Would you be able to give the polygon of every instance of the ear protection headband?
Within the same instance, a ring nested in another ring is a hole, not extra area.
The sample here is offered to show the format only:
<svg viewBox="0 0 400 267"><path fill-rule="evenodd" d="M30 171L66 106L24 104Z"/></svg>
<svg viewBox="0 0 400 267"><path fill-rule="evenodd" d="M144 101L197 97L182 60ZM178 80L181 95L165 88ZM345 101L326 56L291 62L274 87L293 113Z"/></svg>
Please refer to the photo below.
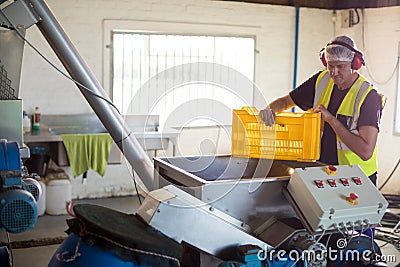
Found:
<svg viewBox="0 0 400 267"><path fill-rule="evenodd" d="M322 63L326 68L327 64L327 63L325 59L325 48L331 45L339 45L347 48L354 52L354 57L351 63L351 68L354 70L358 70L364 65L365 67L365 61L362 53L354 48L350 45L346 43L339 41L333 41L329 43L326 46L320 50L320 59Z"/></svg>

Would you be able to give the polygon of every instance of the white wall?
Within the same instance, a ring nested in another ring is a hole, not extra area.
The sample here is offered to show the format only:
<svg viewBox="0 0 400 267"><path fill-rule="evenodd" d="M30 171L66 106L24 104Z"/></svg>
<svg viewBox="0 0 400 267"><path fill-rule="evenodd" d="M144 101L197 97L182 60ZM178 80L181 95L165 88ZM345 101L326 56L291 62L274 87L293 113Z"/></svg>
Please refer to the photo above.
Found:
<svg viewBox="0 0 400 267"><path fill-rule="evenodd" d="M202 26L209 32L216 25L232 29L231 27L248 28L249 34L256 35L256 45L255 82L267 101L287 93L292 88L295 23L295 9L291 7L237 3L224 1L192 0L187 1L179 0L148 0L142 1L136 0L76 0L72 1L48 0L48 4L95 75L101 81L108 75L104 70L104 53L106 49L104 39L103 24L103 20L121 20L158 22L162 24L167 22L190 23ZM31 112L34 106L39 105L43 114L71 114L91 112L91 109L73 83L60 75L26 45L23 63L20 96L24 101L24 108ZM371 9L366 10L365 34L365 44L367 60L373 73L380 79L385 79L394 68L398 42L400 38L400 7L393 8ZM331 19L332 11L302 8L300 12L299 51L297 85L322 67L318 58L318 51L336 34L346 33L354 36L357 42L361 44L361 25L348 29L342 29L338 23L334 26ZM129 173L125 165L111 166L107 169L105 177L101 178L94 173L90 173L86 185L82 185L79 178L73 180L73 195L80 197L89 197L128 194L134 192ZM398 157L399 139L392 134L395 90L395 78L387 84L379 87L389 98L383 120L380 141L380 169L381 179L388 175ZM58 60L35 26L27 31L27 38L47 57L63 69ZM199 147L193 144L193 140L182 138L178 146L184 147ZM387 190L400 193L400 183L393 180ZM230 152L224 141L225 146L216 150L221 153ZM262 101L256 95L254 103L260 109ZM108 83L103 88L109 93ZM212 131L210 138L217 138Z"/></svg>

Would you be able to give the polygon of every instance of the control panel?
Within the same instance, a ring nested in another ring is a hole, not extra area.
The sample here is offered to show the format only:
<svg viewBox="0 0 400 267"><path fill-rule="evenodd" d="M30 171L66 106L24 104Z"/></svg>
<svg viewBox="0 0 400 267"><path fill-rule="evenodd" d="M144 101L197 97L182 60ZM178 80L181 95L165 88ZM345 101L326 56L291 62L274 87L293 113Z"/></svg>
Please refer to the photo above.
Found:
<svg viewBox="0 0 400 267"><path fill-rule="evenodd" d="M382 195L369 179L358 165L340 165L338 166L332 166L312 167L303 169L297 168L292 175L287 188L290 196L295 203L303 218L306 222L308 228L315 232L326 230L348 231L353 230L364 229L379 224L386 210L388 203Z"/></svg>

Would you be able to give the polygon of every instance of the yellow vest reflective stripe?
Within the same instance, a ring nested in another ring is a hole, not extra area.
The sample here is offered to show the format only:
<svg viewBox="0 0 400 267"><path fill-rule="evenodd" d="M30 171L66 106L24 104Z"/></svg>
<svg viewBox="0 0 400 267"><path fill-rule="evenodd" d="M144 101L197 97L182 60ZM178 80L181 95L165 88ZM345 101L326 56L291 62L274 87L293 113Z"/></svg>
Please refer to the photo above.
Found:
<svg viewBox="0 0 400 267"><path fill-rule="evenodd" d="M337 114L340 114L349 117L347 124L347 128L353 133L357 135L359 134L357 130L357 123L361 106L367 95L374 87L362 76L360 74L359 77L349 90L338 109ZM347 147L337 135L338 164L343 165L349 165L358 164L368 176L369 176L376 172L378 167L377 164L377 145L372 156L369 160L364 161ZM318 103L328 107L334 84L327 70L324 70L318 77L315 87L314 109ZM382 106L384 106L385 98L386 97L382 96Z"/></svg>
<svg viewBox="0 0 400 267"><path fill-rule="evenodd" d="M313 104L314 109L318 104L322 104L326 107L328 106L331 94L333 89L334 83L329 74L327 70L325 70L318 76L315 87L314 106Z"/></svg>

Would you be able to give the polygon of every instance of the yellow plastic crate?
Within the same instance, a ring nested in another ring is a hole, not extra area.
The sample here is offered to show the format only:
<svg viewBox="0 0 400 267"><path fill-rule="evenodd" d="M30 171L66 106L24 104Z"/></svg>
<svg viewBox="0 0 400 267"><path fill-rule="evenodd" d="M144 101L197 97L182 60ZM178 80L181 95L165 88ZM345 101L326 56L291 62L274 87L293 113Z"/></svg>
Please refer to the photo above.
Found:
<svg viewBox="0 0 400 267"><path fill-rule="evenodd" d="M321 113L305 112L300 113L288 112L277 113L276 122L273 126L266 126L259 116L259 111L254 107L244 107L240 110L233 110L232 127L232 140L231 151L233 156L251 158L259 158L304 161L315 161L319 159L320 155L320 137Z"/></svg>

